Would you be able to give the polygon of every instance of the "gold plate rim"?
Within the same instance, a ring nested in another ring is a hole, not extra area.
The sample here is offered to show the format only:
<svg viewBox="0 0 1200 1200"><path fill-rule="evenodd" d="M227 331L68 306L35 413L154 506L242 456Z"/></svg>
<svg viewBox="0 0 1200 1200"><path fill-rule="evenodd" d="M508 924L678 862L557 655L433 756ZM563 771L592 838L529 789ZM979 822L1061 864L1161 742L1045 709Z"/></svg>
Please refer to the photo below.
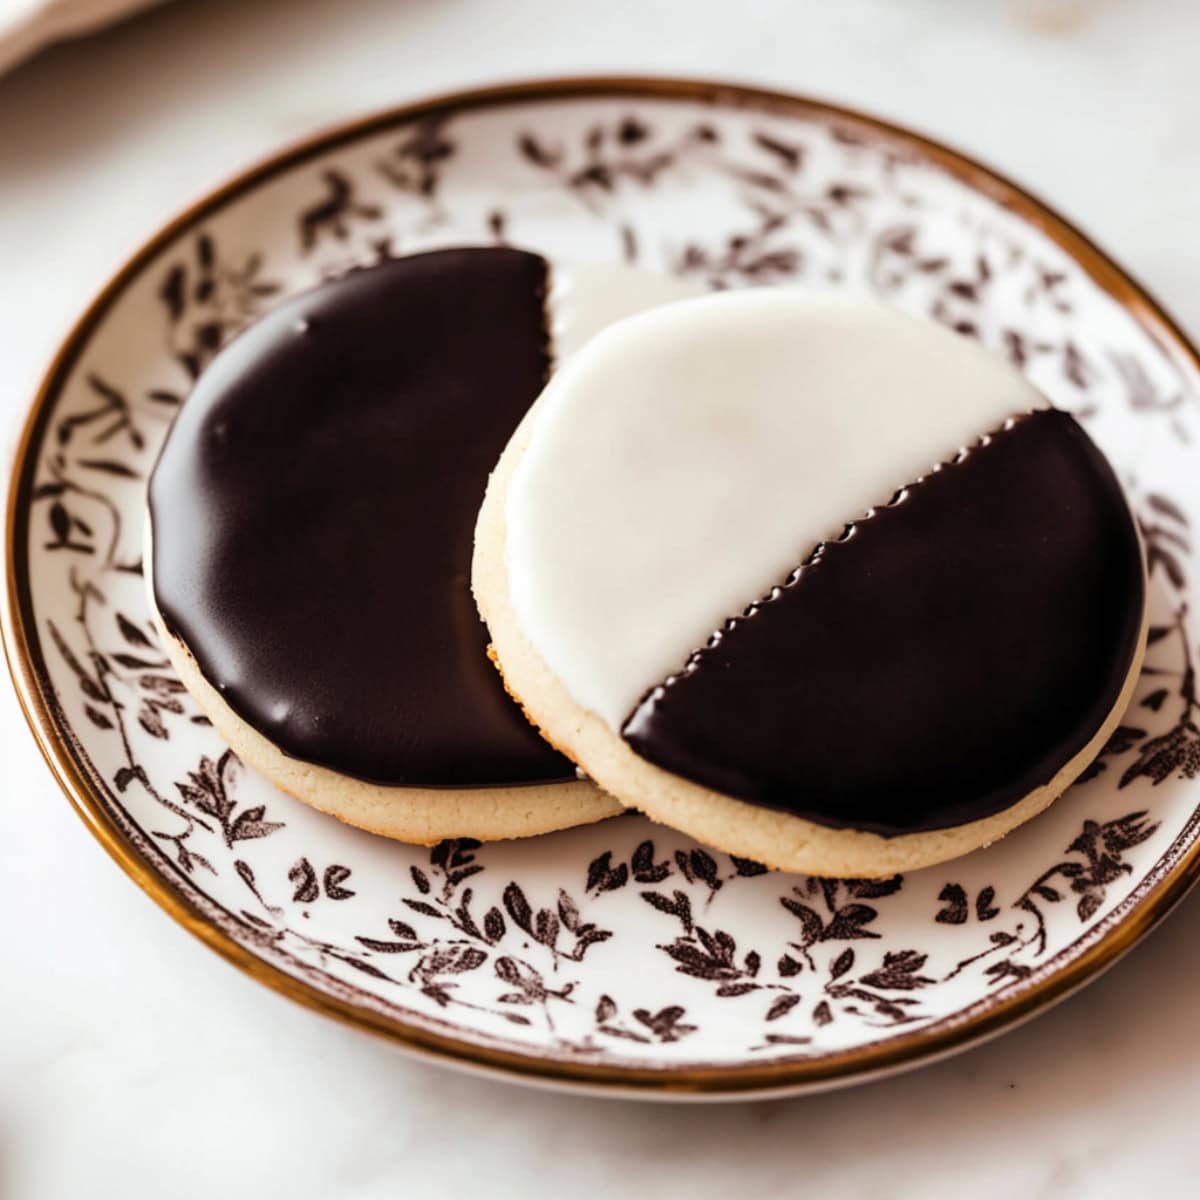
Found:
<svg viewBox="0 0 1200 1200"><path fill-rule="evenodd" d="M836 121L915 148L926 159L1021 217L1071 256L1106 293L1128 310L1179 368L1200 381L1200 354L1156 300L1076 227L1021 186L972 157L907 128L857 110L810 97L737 83L688 78L617 75L540 79L451 92L345 121L302 139L248 167L183 210L126 260L75 322L44 375L23 426L10 472L6 517L6 582L0 612L5 655L22 710L53 776L91 833L132 880L188 931L250 977L312 1010L379 1036L420 1057L529 1083L650 1099L762 1097L843 1086L939 1059L996 1035L1061 1000L1110 966L1165 917L1200 878L1200 838L1196 839L1128 913L1064 967L1034 987L1016 993L959 1022L946 1022L860 1049L764 1064L671 1068L563 1061L481 1045L366 1009L285 972L236 941L149 865L103 804L54 715L52 684L36 664L30 638L32 611L22 523L34 466L29 453L67 376L92 330L143 266L186 229L284 169L347 143L427 115L519 103L604 96L684 100L749 107Z"/></svg>

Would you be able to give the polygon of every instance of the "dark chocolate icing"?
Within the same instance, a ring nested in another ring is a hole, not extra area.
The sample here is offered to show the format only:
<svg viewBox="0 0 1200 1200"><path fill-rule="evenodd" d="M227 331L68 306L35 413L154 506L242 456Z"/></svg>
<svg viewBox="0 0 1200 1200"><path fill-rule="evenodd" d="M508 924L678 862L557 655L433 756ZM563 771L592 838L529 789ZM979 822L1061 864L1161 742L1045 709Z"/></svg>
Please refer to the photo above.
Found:
<svg viewBox="0 0 1200 1200"><path fill-rule="evenodd" d="M430 786L506 785L574 779L573 766L550 749L507 696L485 653L487 641L469 587L474 524L490 470L548 374L550 349L544 305L548 264L537 255L504 248L447 250L400 259L332 281L283 304L237 337L204 372L176 420L150 482L154 590L161 615L236 713L290 756L371 782Z"/></svg>
<svg viewBox="0 0 1200 1200"><path fill-rule="evenodd" d="M1119 697L1137 647L1143 611L1144 579L1140 546L1117 480L1105 459L1071 416L1044 409L1025 417L908 489L902 499L854 525L846 540L826 544L792 582L697 653L674 680L649 692L624 725L623 736L640 756L678 775L745 801L834 827L867 830L890 836L957 825L998 813L1047 781L1089 742Z"/></svg>

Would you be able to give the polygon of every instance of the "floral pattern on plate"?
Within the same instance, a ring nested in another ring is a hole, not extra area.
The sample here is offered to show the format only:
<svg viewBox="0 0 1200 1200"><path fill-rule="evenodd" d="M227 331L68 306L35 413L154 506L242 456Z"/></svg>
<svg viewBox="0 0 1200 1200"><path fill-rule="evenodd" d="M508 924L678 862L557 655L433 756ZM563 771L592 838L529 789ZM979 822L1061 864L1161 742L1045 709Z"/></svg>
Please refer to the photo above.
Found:
<svg viewBox="0 0 1200 1200"><path fill-rule="evenodd" d="M1024 997L1044 995L1091 951L1160 899L1166 881L1195 854L1200 742L1188 581L1195 575L1197 379L1194 361L1140 306L1117 303L1095 269L1044 234L1041 210L1016 211L1001 183L916 138L821 106L713 89L644 85L486 95L379 120L302 149L204 205L157 241L77 332L36 413L20 470L12 552L25 661L48 709L49 740L87 776L86 800L163 891L186 900L211 934L297 986L411 1042L414 1030L446 1039L441 1050L487 1065L489 1049L520 1055L505 1065L587 1080L587 1065L603 1064L631 1087L705 1071L710 1090L767 1063L773 1088L857 1078L894 1039L908 1038L910 1062ZM1150 567L1152 628L1145 670L1129 713L1085 778L1044 815L985 852L902 878L839 881L785 876L704 848L634 815L526 842L483 846L461 839L428 850L392 844L344 827L279 793L225 749L169 668L149 619L142 575L142 508L146 473L191 382L231 334L283 296L360 264L440 244L508 242L567 258L627 261L692 277L714 288L795 284L873 292L1004 353L1060 406L1076 414L1112 459L1138 513Z"/></svg>

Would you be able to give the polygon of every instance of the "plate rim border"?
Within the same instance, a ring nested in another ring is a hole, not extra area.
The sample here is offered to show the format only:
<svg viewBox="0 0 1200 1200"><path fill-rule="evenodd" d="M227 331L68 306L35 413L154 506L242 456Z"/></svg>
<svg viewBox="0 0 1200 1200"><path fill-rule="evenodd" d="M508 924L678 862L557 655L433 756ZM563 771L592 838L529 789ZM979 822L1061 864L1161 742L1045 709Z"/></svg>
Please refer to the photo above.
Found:
<svg viewBox="0 0 1200 1200"><path fill-rule="evenodd" d="M1200 352L1155 298L1070 221L1023 186L972 156L927 135L864 111L808 95L729 81L688 77L616 74L542 78L444 92L337 122L250 163L177 213L126 258L73 323L43 373L23 423L10 466L5 516L5 587L0 595L0 636L18 702L51 774L89 831L127 875L181 926L254 980L312 1010L382 1038L418 1057L511 1080L578 1091L654 1099L764 1098L848 1086L950 1056L998 1035L1064 999L1111 966L1158 924L1200 879L1200 836L1188 847L1134 907L1069 963L1031 988L1000 1000L971 1017L813 1059L794 1057L770 1063L673 1067L579 1062L483 1045L366 1009L283 970L233 939L146 861L98 796L56 719L53 687L30 645L40 645L34 622L22 524L34 471L29 452L92 332L129 284L158 253L190 228L286 169L354 141L425 116L532 102L608 97L685 100L796 115L856 127L918 150L922 157L1032 225L1082 267L1092 280L1135 319L1179 370L1200 378Z"/></svg>

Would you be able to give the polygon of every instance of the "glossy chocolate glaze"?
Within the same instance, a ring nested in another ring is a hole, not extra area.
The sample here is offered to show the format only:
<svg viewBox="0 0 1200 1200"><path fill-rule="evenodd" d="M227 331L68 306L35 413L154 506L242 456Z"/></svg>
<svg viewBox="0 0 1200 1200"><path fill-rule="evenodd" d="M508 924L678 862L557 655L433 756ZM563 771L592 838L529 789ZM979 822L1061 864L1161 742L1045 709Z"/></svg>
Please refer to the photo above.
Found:
<svg viewBox="0 0 1200 1200"><path fill-rule="evenodd" d="M1073 418L1053 409L1028 415L902 493L902 499L854 525L848 539L824 545L793 582L698 652L675 680L649 693L623 726L623 736L640 756L678 775L750 803L794 814L827 826L867 830L890 836L958 825L998 813L1047 781L1089 741L1117 701L1137 647L1144 601L1143 559L1133 523L1111 467Z"/></svg>
<svg viewBox="0 0 1200 1200"><path fill-rule="evenodd" d="M149 488L155 596L167 629L182 639L234 712L289 755L363 780L392 785L477 786L549 782L575 778L573 766L550 749L507 696L485 652L487 641L469 587L474 524L490 469L547 377L550 352L544 306L548 265L537 255L504 248L447 250L401 259L330 282L281 305L234 340L206 370L182 409L155 469Z"/></svg>

